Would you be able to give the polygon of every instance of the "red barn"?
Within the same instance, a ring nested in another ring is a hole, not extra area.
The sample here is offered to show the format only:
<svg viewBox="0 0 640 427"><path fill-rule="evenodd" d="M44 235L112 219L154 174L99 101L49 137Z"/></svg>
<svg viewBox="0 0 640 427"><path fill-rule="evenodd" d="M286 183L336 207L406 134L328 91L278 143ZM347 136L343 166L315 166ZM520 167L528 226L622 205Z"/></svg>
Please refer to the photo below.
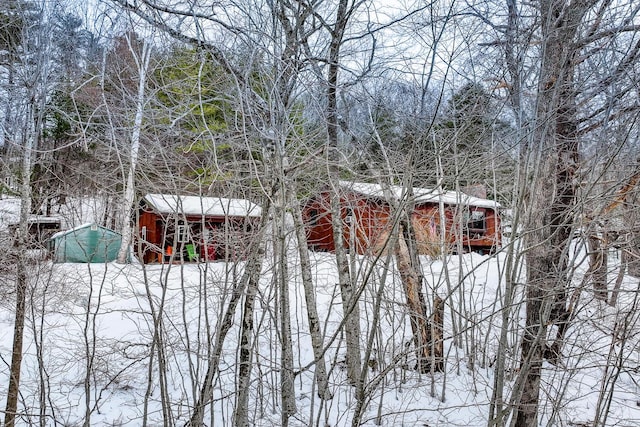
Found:
<svg viewBox="0 0 640 427"><path fill-rule="evenodd" d="M183 196L159 194L148 194L141 200L137 214L137 229L136 250L140 259L146 263L180 261L205 261L241 257L247 241L251 236L252 227L258 220L261 214L261 208L247 200L215 197Z"/></svg>
<svg viewBox="0 0 640 427"><path fill-rule="evenodd" d="M414 207L411 213L411 220L414 227L418 249L421 254L438 254L445 244L448 251L456 251L460 244L463 251L475 251L485 253L493 253L501 244L500 223L498 212L499 205L494 201L449 191L440 191L423 188L414 188L411 202ZM377 254L383 249L387 242L392 225L390 222L391 208L381 186L376 184L346 182L342 181L340 185L341 212L345 247L354 248L360 254ZM316 250L334 251L335 247L331 222L330 191L324 191L312 198L305 204L303 211L309 247ZM393 186L389 189L396 202L406 197L403 187Z"/></svg>

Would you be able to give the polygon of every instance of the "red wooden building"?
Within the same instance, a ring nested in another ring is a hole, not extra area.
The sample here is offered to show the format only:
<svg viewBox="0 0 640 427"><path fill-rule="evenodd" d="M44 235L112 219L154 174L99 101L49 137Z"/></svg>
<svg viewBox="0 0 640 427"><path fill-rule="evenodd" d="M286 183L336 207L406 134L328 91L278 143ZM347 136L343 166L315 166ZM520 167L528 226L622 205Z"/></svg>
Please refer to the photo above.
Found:
<svg viewBox="0 0 640 427"><path fill-rule="evenodd" d="M251 235L252 228L259 219L261 212L261 208L247 200L212 197L185 196L158 194L148 194L141 200L137 214L137 237L135 247L139 259L146 263L182 261L206 261L241 257Z"/></svg>
<svg viewBox="0 0 640 427"><path fill-rule="evenodd" d="M414 188L412 198L408 200L413 207L411 217L419 253L434 255L444 250L452 252L459 250L492 253L501 245L499 205L494 201L449 191L440 191L423 188ZM346 182L342 181L340 185L341 214L343 222L344 246L350 248L354 248L358 254L378 254L385 246L392 227L391 221L392 210L381 186L376 184ZM335 246L333 234L329 191L324 191L307 201L303 211L309 247L316 250L327 251L334 251ZM406 200L406 190L399 186L391 186L390 193L396 203L401 200Z"/></svg>

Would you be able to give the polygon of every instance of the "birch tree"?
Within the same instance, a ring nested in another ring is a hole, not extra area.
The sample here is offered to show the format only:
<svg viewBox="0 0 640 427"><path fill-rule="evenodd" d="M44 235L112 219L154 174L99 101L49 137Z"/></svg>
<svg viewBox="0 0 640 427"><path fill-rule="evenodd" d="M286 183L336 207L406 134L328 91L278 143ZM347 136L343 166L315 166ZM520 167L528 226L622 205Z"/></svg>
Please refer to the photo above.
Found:
<svg viewBox="0 0 640 427"><path fill-rule="evenodd" d="M280 343L282 424L286 425L290 416L296 411L290 324L286 231L289 191L286 187L285 173L289 165L289 157L286 151L286 143L295 128L290 121L300 66L301 46L299 42L302 32L314 31L306 26L305 20L310 12L301 5L288 5L278 2L265 7L265 19L256 15L256 21L264 24L258 28L250 25L246 28L232 24L221 23L216 16L205 13L195 15L195 19L206 21L225 32L233 27L237 31L240 48L249 53L249 58L264 57L264 63L233 64L226 51L209 42L190 37L147 14L147 10L139 8L122 1L122 5L133 10L143 18L180 39L206 49L212 57L235 81L238 95L238 108L244 121L243 133L261 136L257 139L264 143L262 160L266 171L264 187L273 191L266 191L265 195L273 200L272 212L264 212L273 219L273 236L275 263L273 286L278 289L278 299ZM237 410L234 416L238 424L246 424L247 388L252 366L246 348L252 346L250 342L252 307L256 284L254 279L249 286L249 292L245 298L245 322L241 348L242 370L239 387L240 391ZM201 395L191 417L190 424L199 425L203 422L204 408L210 401L212 383L216 374L216 358L210 360L208 371L201 389ZM253 275L259 273L261 263L257 262L264 252L256 250L255 261L248 263L246 274ZM218 337L214 353L221 351L226 329L222 328ZM233 299L228 308L231 317L239 301ZM182 11L175 7L170 13L180 15ZM245 288L243 284L237 297L242 297ZM256 33L267 37L255 38ZM155 5L149 5L151 11Z"/></svg>
<svg viewBox="0 0 640 427"><path fill-rule="evenodd" d="M142 40L141 52L137 52L136 39L132 39L132 34L128 33L125 37L129 51L135 63L138 74L138 80L137 95L135 101L135 113L130 138L130 149L128 159L128 170L126 174L126 181L120 213L122 242L117 257L117 262L121 263L125 263L128 259L132 242L133 233L131 221L131 211L134 206L135 194L135 177L138 160L138 155L140 148L140 140L145 107L145 100L146 96L145 91L147 84L147 76L152 49L148 41Z"/></svg>

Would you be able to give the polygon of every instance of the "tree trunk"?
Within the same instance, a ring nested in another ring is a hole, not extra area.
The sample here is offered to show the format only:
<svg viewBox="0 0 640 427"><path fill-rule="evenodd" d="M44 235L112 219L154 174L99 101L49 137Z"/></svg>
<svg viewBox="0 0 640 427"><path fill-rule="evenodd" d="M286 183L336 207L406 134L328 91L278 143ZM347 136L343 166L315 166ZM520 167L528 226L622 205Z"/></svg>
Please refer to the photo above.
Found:
<svg viewBox="0 0 640 427"><path fill-rule="evenodd" d="M415 270L412 265L408 247L406 242L404 229L405 225L401 222L398 227L398 239L395 246L395 254L398 268L405 291L416 352L416 369L423 373L427 373L431 371L432 367L431 351L431 331L428 320L426 305L419 278ZM438 370L438 366L433 365L433 370Z"/></svg>
<svg viewBox="0 0 640 427"><path fill-rule="evenodd" d="M568 251L573 231L575 198L575 174L578 163L578 149L576 91L574 81L576 51L573 47L578 27L586 10L586 3L574 8L562 1L552 0L540 0L539 11L541 16L543 43L537 109L536 126L531 147L537 160L528 213L526 245L526 324L523 338L520 374L516 388L516 396L518 400L514 422L517 427L537 426L537 415L542 364L545 354L553 359L559 358L568 315L566 309L566 289L568 278ZM548 325L558 325L558 334L551 352L547 352L546 337Z"/></svg>
<svg viewBox="0 0 640 427"><path fill-rule="evenodd" d="M625 274L627 270L628 260L629 256L624 248L620 252L620 265L616 276L616 280L612 292L611 297L608 303L610 306L614 307L616 306L618 297Z"/></svg>
<svg viewBox="0 0 640 427"><path fill-rule="evenodd" d="M433 370L439 372L444 371L444 315L445 301L437 295L434 298L433 315L431 325L432 330L431 337L432 339L430 344L431 346L432 362Z"/></svg>
<svg viewBox="0 0 640 427"><path fill-rule="evenodd" d="M288 424L289 417L296 413L293 364L293 355L291 329L288 275L286 235L284 228L286 211L283 206L278 206L276 209L274 225L276 233L274 237L274 254L276 259L274 275L275 283L279 290L280 339L281 349L281 358L280 375L281 381L280 388L282 407L282 426L286 427ZM282 191L280 197L285 197Z"/></svg>
<svg viewBox="0 0 640 427"><path fill-rule="evenodd" d="M145 99L146 77L148 69L151 49L148 43L143 41L142 52L137 62L139 75L138 78L138 89L136 103L136 112L131 137L131 141L129 161L129 166L126 185L120 212L120 218L122 222L121 229L121 245L117 255L117 262L122 264L128 262L129 249L133 239L133 231L131 223L131 210L133 206L135 198L135 175L138 159L143 116L144 116ZM131 45L129 38L127 38L132 56L137 54Z"/></svg>
<svg viewBox="0 0 640 427"><path fill-rule="evenodd" d="M244 307L242 318L239 364L238 383L238 394L234 411L234 425L237 427L247 427L251 425L248 415L249 411L249 395L252 366L252 342L254 327L254 308L255 298L257 294L260 275L260 271L256 269L252 269L249 276L245 298Z"/></svg>
<svg viewBox="0 0 640 427"><path fill-rule="evenodd" d="M15 419L17 415L17 405L19 390L21 367L23 341L25 318L26 294L27 282L26 269L23 261L18 261L16 279L16 308L14 324L14 333L12 354L9 383L5 413L4 425L7 427L13 427L15 424ZM18 256L22 259L22 254Z"/></svg>
<svg viewBox="0 0 640 427"><path fill-rule="evenodd" d="M640 278L640 246L637 246L637 243L640 243L638 239L632 236L631 243L628 247L622 248L624 249L625 257L627 264L627 268L628 274L636 278Z"/></svg>
<svg viewBox="0 0 640 427"><path fill-rule="evenodd" d="M362 364L360 350L360 320L359 305L351 279L348 259L344 245L343 224L340 202L340 190L332 192L331 199L332 223L336 260L338 271L338 278L344 316L344 329L346 345L346 354L347 376L351 384L356 386L360 380L360 373Z"/></svg>
<svg viewBox="0 0 640 427"><path fill-rule="evenodd" d="M9 130L13 128L12 123L12 110L13 102L6 102L3 119L3 124L0 128L0 150L7 150L10 144L14 143L14 134ZM6 68L7 75L6 78L6 82L7 100L13 100L14 80L14 67L9 64Z"/></svg>
<svg viewBox="0 0 640 427"><path fill-rule="evenodd" d="M600 237L596 235L591 235L587 238L589 253L589 267L588 271L592 284L595 298L604 301L608 301L607 274L607 266L608 258L605 244L605 248L602 247L602 242Z"/></svg>
<svg viewBox="0 0 640 427"><path fill-rule="evenodd" d="M306 307L315 365L315 377L318 389L317 391L318 395L321 399L330 399L331 395L328 389L328 379L327 375L322 332L320 326L320 320L317 311L317 306L315 296L315 288L311 268L311 264L301 209L298 201L294 193L291 198L291 204L298 247Z"/></svg>
<svg viewBox="0 0 640 427"><path fill-rule="evenodd" d="M345 319L345 329L347 376L352 385L358 384L362 364L360 350L360 317L358 303L349 270L349 261L344 247L343 226L340 197L339 191L333 191L331 199L332 224L337 267L343 308ZM332 149L337 150L338 146L338 133L339 129L337 105L338 85L338 73L340 66L340 51L343 41L344 34L349 18L347 7L347 0L340 0L337 7L334 27L332 28L328 56L326 121L327 129L327 143ZM349 250L356 250L354 247Z"/></svg>
<svg viewBox="0 0 640 427"><path fill-rule="evenodd" d="M20 381L25 319L27 284L27 261L24 254L27 248L29 228L28 219L31 212L31 185L32 153L37 136L36 118L34 112L36 100L33 95L28 106L28 113L26 119L26 134L23 141L24 145L24 152L22 160L22 171L20 219L14 244L14 250L17 258L16 269L16 298L12 354L4 422L6 427L14 427L17 414L17 405Z"/></svg>

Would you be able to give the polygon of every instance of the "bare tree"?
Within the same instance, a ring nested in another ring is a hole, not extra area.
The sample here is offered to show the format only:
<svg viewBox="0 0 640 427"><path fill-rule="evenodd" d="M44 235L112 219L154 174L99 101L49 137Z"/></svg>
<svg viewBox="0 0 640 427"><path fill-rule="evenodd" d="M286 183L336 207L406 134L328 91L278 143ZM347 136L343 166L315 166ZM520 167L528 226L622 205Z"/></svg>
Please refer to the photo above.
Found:
<svg viewBox="0 0 640 427"><path fill-rule="evenodd" d="M360 343L360 314L355 286L352 282L344 243L342 210L340 196L341 192L337 186L332 193L331 204L333 235L343 309L345 318L345 329L347 376L352 384L358 386L360 379L361 364ZM345 32L349 23L350 16L358 9L359 2L350 3L346 0L341 0L338 4L333 26L326 28L330 35L327 59L327 73L326 77L327 91L326 95L327 101L326 113L327 145L336 151L339 140L339 117L337 108L341 54L344 42Z"/></svg>
<svg viewBox="0 0 640 427"><path fill-rule="evenodd" d="M50 60L47 51L49 40L39 20L32 22L27 20L27 14L15 18L21 19L20 34L23 49L18 70L22 95L24 96L21 119L15 123L17 127L10 133L15 139L11 143L20 147L21 154L20 209L19 222L14 239L14 254L16 258L15 299L15 316L12 355L5 413L5 426L14 426L18 412L17 406L20 387L21 368L23 353L23 338L25 324L29 261L26 250L29 246L29 218L32 212L31 199L32 194L31 179L33 157L43 130L43 113L47 95ZM44 6L40 12L45 13Z"/></svg>
<svg viewBox="0 0 640 427"><path fill-rule="evenodd" d="M121 229L122 240L117 259L118 263L125 263L129 256L132 239L131 211L134 205L135 195L135 177L138 160L138 155L140 148L140 138L145 106L145 91L147 83L147 74L149 70L149 63L152 49L149 43L143 40L142 43L141 52L137 52L138 48L135 37L132 41L132 34L128 33L125 37L131 54L135 62L138 72L138 81L137 98L135 104L135 115L131 135L131 143L129 157L129 164L120 215L122 225Z"/></svg>
<svg viewBox="0 0 640 427"><path fill-rule="evenodd" d="M557 364L560 359L563 340L570 316L567 294L567 287L571 278L568 252L576 225L578 192L577 185L580 162L580 140L589 132L611 119L611 110L599 117L595 114L581 116L579 109L580 101L621 78L621 74L639 54L639 46L633 48L617 59L614 71L594 86L583 86L578 70L584 62L579 59L581 54L591 57L595 54L590 48L594 42L613 41L609 33L614 27L623 39L628 31L638 31L622 16L617 27L603 25L601 18L608 14L608 6L597 1L573 2L543 0L536 5L540 20L541 47L539 61L539 73L534 126L528 146L533 166L533 189L528 196L525 243L527 270L526 301L526 325L523 338L521 367L514 396L517 403L514 426L533 426L538 424L537 413L539 401L540 380L543 358ZM557 334L552 344L546 344L548 325L557 325Z"/></svg>
<svg viewBox="0 0 640 427"><path fill-rule="evenodd" d="M586 257L578 230L604 237L607 211L596 198L615 196L619 183L606 186L599 174L613 176L614 155L607 156L598 172L585 158L600 131L638 111L630 89L637 86L637 7L625 2L627 20L610 3L539 0L534 6L508 1L498 18L486 15L499 5L489 1L468 6L458 15L446 5L430 3L425 13L398 30L425 44L438 44L450 28L464 39L464 50L428 52L420 65L424 71L444 64L441 86L428 71L422 74L378 62L382 41L401 37L383 32L404 19L380 26L372 21L373 2L180 2L114 0L119 12L135 12L142 21L190 46L172 45L172 52L153 49L164 64L161 71L152 71L149 48L122 39L130 73L94 73L74 92L75 102L97 95L87 117L77 113L77 124L84 124L86 148L97 144L117 172L109 180L109 192L125 194L121 215L124 239L136 190L248 195L264 204L246 260L238 261L227 253L225 265L173 263L157 267L120 266L145 276L134 290L140 309L125 313L148 322L137 360L146 370L138 415L144 424L174 425L184 420L193 427L219 420L249 426L255 413L279 424L322 424L408 421L411 402L401 402L400 415L384 413L390 389L421 386L426 374L432 397L445 402L452 370L473 380L477 388L495 358L493 390L488 416L489 425L538 425L542 404L552 425L564 401L561 390L546 399L540 394L543 360L556 363L565 388L573 371L562 371L564 341L573 337L565 331L577 325L582 293L605 298L608 291L605 248L593 239L592 273L599 272L595 293L575 283ZM478 178L503 202L513 201L514 239L495 259L464 254L465 213L440 203L438 215L441 231L430 255L418 255L411 191L416 183L442 188L446 182L457 191ZM382 252L365 256L355 253L355 222L343 200L340 178L378 181L386 187L402 182L403 196L387 195L392 228ZM100 390L93 377L100 367L95 326L100 306L91 301L103 288L91 289L80 323L84 328L83 424L96 423ZM324 262L334 255L309 253L301 201L321 190L332 191L330 212L335 254L330 268ZM597 405L596 424L605 424L619 374L626 364L616 346L629 343L637 319L630 312L610 317L619 323L610 338L609 365ZM499 51L502 68L474 74L486 47ZM36 101L16 136L33 134L37 143L40 104ZM497 282L485 285L473 275L488 264L501 270ZM327 284L313 279L317 259L327 271ZM486 291L487 307L474 307L479 287ZM200 272L199 285L189 288L188 270ZM190 326L191 294L195 294L197 322ZM169 310L172 295L180 295L180 312ZM413 68L413 49L405 50L401 60ZM487 24L495 41L475 32ZM500 96L511 111L492 108ZM504 135L513 126L516 139L511 145ZM28 269L17 262L19 284ZM487 166L508 165L503 176ZM527 319L520 325L519 311L526 306ZM625 180L634 175L625 171L612 180ZM20 390L16 373L10 396ZM317 397L300 391L317 386ZM537 92L529 90L538 69ZM632 201L630 194L620 199L621 207ZM621 284L620 288L622 304L629 301ZM225 227L225 245L234 239ZM616 65L605 70L600 59ZM463 24L479 17L472 29ZM336 416L336 407L351 409ZM346 371L340 370L346 349ZM453 59L467 62L457 69ZM119 256L127 256L126 242Z"/></svg>

